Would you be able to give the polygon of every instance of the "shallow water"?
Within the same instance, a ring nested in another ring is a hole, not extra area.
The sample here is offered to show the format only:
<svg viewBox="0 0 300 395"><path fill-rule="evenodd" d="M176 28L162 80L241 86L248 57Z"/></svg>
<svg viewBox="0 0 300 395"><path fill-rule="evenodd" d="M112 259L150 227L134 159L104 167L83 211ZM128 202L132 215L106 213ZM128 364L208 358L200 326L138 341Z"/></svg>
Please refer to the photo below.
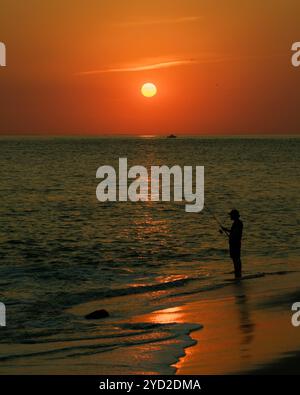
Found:
<svg viewBox="0 0 300 395"><path fill-rule="evenodd" d="M193 327L188 325L162 325L133 327L128 324L133 316L158 308L174 306L178 296L193 295L226 285L231 266L225 237L218 233L218 224L207 209L197 214L185 212L183 203L140 202L102 203L97 201L95 192L98 181L95 176L98 167L107 164L118 167L118 157L127 157L130 165L205 165L205 203L225 225L231 226L226 212L233 207L240 209L244 223L243 260L246 273L286 271L297 269L296 260L299 255L297 234L299 169L299 139L287 138L270 139L206 138L151 139L139 138L43 138L4 138L0 140L1 192L0 223L0 269L1 301L7 305L7 326L1 339L0 368L6 369L7 363L14 365L17 356L25 355L18 364L40 364L61 363L61 372L66 368L62 361L76 361L78 357L93 356L147 343L151 349L157 341L174 350L169 362L162 357L154 363L145 362L145 372L159 371L158 365L170 364L182 348L189 343L186 336ZM94 300L96 308L108 308L112 317L102 322L87 322L83 317ZM82 362L82 371L93 371L94 356ZM134 372L137 368L133 361L123 363L123 371Z"/></svg>

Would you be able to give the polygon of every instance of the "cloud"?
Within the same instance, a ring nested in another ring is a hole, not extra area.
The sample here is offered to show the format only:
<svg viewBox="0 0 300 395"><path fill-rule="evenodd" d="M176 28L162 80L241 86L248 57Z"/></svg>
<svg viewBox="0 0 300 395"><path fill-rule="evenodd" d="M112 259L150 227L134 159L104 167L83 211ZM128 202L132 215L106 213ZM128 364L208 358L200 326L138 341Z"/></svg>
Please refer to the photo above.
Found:
<svg viewBox="0 0 300 395"><path fill-rule="evenodd" d="M142 63L130 65L126 64L113 67L109 67L96 70L83 71L75 73L75 75L81 76L98 74L115 73L126 73L153 70L166 69L172 67L188 66L194 64L205 64L216 63L233 62L237 62L249 60L254 60L262 57L253 56L249 55L245 56L238 56L221 54L215 53L208 53L202 53L200 57L196 58L184 59L152 59L152 62L146 63L146 60Z"/></svg>
<svg viewBox="0 0 300 395"><path fill-rule="evenodd" d="M199 62L195 59L182 59L180 60L171 60L162 62L147 64L137 65L124 67L108 68L101 69L97 70L85 71L77 73L77 75L88 75L108 73L132 72L146 71L151 70L161 69L179 66L187 65Z"/></svg>
<svg viewBox="0 0 300 395"><path fill-rule="evenodd" d="M203 17L197 16L188 16L186 17L173 18L167 19L147 20L141 21L143 20L123 22L115 25L116 26L122 27L135 26L140 26L168 24L173 24L188 23L195 22L201 19Z"/></svg>

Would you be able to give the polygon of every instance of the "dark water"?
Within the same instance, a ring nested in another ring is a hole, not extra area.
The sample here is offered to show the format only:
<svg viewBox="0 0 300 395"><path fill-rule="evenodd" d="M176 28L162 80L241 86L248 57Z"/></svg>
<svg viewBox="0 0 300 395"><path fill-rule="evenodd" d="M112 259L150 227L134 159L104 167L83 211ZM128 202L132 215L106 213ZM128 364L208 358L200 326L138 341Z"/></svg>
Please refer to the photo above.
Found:
<svg viewBox="0 0 300 395"><path fill-rule="evenodd" d="M183 203L142 202L102 203L97 201L95 192L98 181L95 176L98 167L107 164L118 167L118 157L127 157L129 165L203 165L205 169L205 203L225 225L231 226L226 212L234 206L240 210L244 224L243 261L247 273L293 270L295 260L299 256L297 226L299 207L299 138L260 139L213 139L179 138L174 140L137 138L95 139L64 138L40 139L11 138L0 140L1 196L0 219L0 273L1 301L6 303L8 324L1 339L0 371L18 357L26 354L19 364L34 366L36 358L46 365L51 361L79 358L159 340L181 339L192 328L175 325L159 326L135 326L128 323L133 315L173 305L178 295L192 294L222 286L231 269L226 239L218 233L218 226L209 211L205 210L200 213L186 213ZM98 300L99 308L108 308L113 315L109 320L99 323L85 321L75 306ZM154 368L145 363L147 372ZM127 371L135 371L134 363ZM83 371L90 372L89 367L82 367ZM106 369L100 363L99 372ZM110 368L114 371L113 356Z"/></svg>

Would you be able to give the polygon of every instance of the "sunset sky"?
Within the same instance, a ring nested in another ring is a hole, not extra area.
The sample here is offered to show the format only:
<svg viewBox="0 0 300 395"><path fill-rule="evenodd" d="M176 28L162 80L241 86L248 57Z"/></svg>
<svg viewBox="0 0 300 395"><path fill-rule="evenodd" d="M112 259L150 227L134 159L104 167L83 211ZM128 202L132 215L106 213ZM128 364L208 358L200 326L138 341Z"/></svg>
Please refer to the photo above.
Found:
<svg viewBox="0 0 300 395"><path fill-rule="evenodd" d="M300 69L291 66L291 44L300 40L299 20L300 14L300 0L148 0L26 0L0 0L0 41L7 45L7 68L0 68L0 135L19 134L113 135L128 134L226 134L295 134L300 132ZM153 82L157 88L157 94L151 98L143 97L140 90L144 82Z"/></svg>

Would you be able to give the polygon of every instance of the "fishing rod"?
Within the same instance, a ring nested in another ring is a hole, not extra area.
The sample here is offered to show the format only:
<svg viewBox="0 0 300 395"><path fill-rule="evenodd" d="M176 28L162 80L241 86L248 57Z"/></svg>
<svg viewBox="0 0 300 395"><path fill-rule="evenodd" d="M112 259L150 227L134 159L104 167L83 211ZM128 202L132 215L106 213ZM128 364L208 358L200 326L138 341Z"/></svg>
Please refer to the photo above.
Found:
<svg viewBox="0 0 300 395"><path fill-rule="evenodd" d="M229 235L227 231L223 229L223 224L221 222L211 209L205 204L205 206L204 206L207 210L212 216L220 227L219 231L222 235L223 234L225 233L229 238Z"/></svg>

